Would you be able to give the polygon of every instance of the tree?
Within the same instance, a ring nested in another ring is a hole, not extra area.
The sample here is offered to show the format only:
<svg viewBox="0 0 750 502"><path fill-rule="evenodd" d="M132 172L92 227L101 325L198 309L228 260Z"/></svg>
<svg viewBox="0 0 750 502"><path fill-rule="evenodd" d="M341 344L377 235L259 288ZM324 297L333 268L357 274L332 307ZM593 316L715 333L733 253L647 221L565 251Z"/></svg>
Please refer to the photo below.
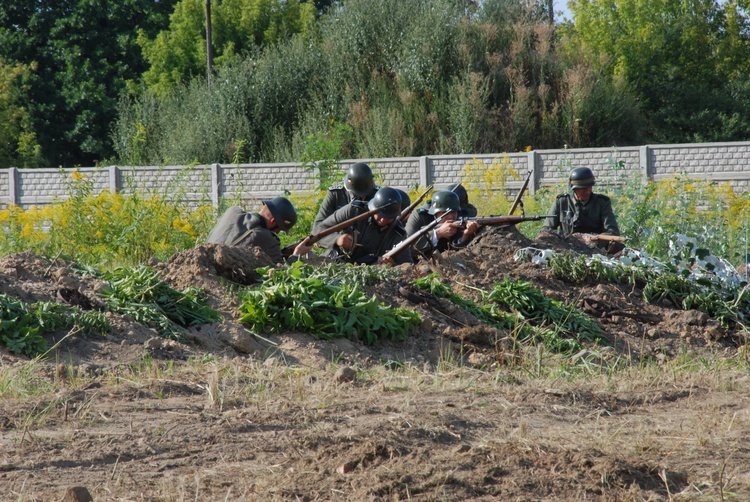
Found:
<svg viewBox="0 0 750 502"><path fill-rule="evenodd" d="M214 62L217 67L237 61L241 57L258 53L258 48L272 45L297 33L303 33L310 29L316 18L317 9L314 3L282 0L224 0L212 3L212 35L214 51ZM161 32L152 40L145 32L139 32L138 41L151 66L144 76L145 83L160 94L166 93L178 83L187 81L191 78L205 73L206 63L205 19L204 0L180 0L170 18L169 29Z"/></svg>
<svg viewBox="0 0 750 502"><path fill-rule="evenodd" d="M36 0L15 0L11 2L0 2L0 60L11 66L22 64L36 69L28 74L28 101L23 105L29 116L30 130L35 132L46 165L90 165L112 156L112 145L109 135L111 123L115 120L118 97L130 80L136 80L147 67L136 42L135 27L153 35L165 26L175 0L121 0L117 2L101 2L97 0L59 0L52 2L40 2Z"/></svg>
<svg viewBox="0 0 750 502"><path fill-rule="evenodd" d="M27 87L24 83L28 78L32 69L20 64L9 66L0 62L0 166L7 167L31 167L37 165L41 162L41 149L37 142L35 133L31 129L28 111L24 108L23 103L29 99L26 95Z"/></svg>
<svg viewBox="0 0 750 502"><path fill-rule="evenodd" d="M650 120L649 139L666 142L749 139L746 131L750 130L750 104L745 100L746 92L736 92L747 79L750 57L750 23L747 16L746 5L742 7L735 1L719 3L713 0L572 0L571 7L574 17L574 27L567 39L568 49L574 58L583 58L614 75L620 75L634 88Z"/></svg>

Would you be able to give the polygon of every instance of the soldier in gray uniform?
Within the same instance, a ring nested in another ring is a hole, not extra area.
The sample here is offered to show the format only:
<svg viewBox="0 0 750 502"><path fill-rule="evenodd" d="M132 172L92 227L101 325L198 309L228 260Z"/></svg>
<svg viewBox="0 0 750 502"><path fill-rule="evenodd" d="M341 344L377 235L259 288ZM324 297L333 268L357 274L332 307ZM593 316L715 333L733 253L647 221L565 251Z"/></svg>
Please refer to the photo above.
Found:
<svg viewBox="0 0 750 502"><path fill-rule="evenodd" d="M342 233L332 234L334 241L327 246L331 251L328 256L350 263L365 264L372 264L379 263L382 256L407 237L402 223L398 219L402 208L400 195L396 189L389 187L381 187L369 202L360 201L356 200L336 211L319 225L321 231L353 218L368 210L381 209L378 213L365 220L361 220ZM395 256L389 264L411 263L411 251L407 248Z"/></svg>
<svg viewBox="0 0 750 502"><path fill-rule="evenodd" d="M465 187L460 183L452 183L442 190L455 192L459 198L460 207L459 210L459 217L476 217L478 213L477 208L469 202L468 193ZM424 205L424 210L429 210L432 202L433 201L429 200Z"/></svg>
<svg viewBox="0 0 750 502"><path fill-rule="evenodd" d="M348 170L344 178L344 185L330 188L325 197L314 220L312 230L312 234L316 234L321 231L320 224L337 210L345 206L354 200L368 201L373 198L378 189L374 183L374 175L369 165L365 163L359 162L352 165ZM325 239L325 243L330 245L331 239ZM320 245L326 247L322 241Z"/></svg>
<svg viewBox="0 0 750 502"><path fill-rule="evenodd" d="M260 247L275 263L283 263L284 259L282 255L279 238L277 234L281 231L288 231L297 221L296 211L292 203L284 197L276 197L272 199L263 201L263 206L258 213L249 213L237 206L227 209L217 222L205 242L247 247L254 246Z"/></svg>
<svg viewBox="0 0 750 502"><path fill-rule="evenodd" d="M605 195L593 193L595 178L591 169L583 167L574 169L569 175L569 185L572 191L558 196L548 214L553 215L545 220L543 229L548 231L560 228L565 236L577 233L605 234L619 236L620 232L610 199Z"/></svg>
<svg viewBox="0 0 750 502"><path fill-rule="evenodd" d="M444 215L440 224L431 231L421 236L412 246L412 256L415 261L423 257L430 257L433 253L463 247L471 241L475 232L479 229L479 225L474 221L468 221L464 229L455 223L459 216L461 209L459 196L454 191L444 190L435 193L428 209L423 207L411 213L406 225L406 234L410 236L442 215Z"/></svg>

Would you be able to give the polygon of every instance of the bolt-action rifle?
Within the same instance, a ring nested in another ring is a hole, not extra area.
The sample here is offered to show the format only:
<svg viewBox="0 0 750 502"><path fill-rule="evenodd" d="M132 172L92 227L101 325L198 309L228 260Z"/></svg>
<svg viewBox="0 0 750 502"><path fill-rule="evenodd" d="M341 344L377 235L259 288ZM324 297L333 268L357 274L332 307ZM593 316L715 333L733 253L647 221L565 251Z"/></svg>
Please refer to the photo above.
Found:
<svg viewBox="0 0 750 502"><path fill-rule="evenodd" d="M476 221L481 226L486 226L502 225L509 226L528 221L536 221L545 219L551 215L536 215L528 216L520 215L516 216L512 215L504 215L502 216L468 217L464 217L457 219L454 223L455 226L464 227L470 221Z"/></svg>
<svg viewBox="0 0 750 502"><path fill-rule="evenodd" d="M429 193L429 192L433 190L433 185L430 185L415 201L406 208L402 210L400 214L398 219L403 223L408 220L409 216L412 212L424 199Z"/></svg>
<svg viewBox="0 0 750 502"><path fill-rule="evenodd" d="M368 218L373 215L378 213L387 207L397 203L395 201L380 207L366 211L354 217L328 228L299 240L282 248L282 256L286 258L292 255L295 249L299 244L304 243L307 245L313 245L323 238L327 236L345 229L358 222Z"/></svg>
<svg viewBox="0 0 750 502"><path fill-rule="evenodd" d="M521 213L524 214L524 209L522 199L524 193L528 186L530 182L531 177L533 173L533 170L530 170L526 178L515 199L509 211L508 215L512 215L516 208L520 205L521 209Z"/></svg>
<svg viewBox="0 0 750 502"><path fill-rule="evenodd" d="M442 222L442 220L448 213L443 213L431 222L424 226L392 248L392 249L384 254L380 259L387 259L392 258L400 253L409 247L420 238L420 237L433 229Z"/></svg>

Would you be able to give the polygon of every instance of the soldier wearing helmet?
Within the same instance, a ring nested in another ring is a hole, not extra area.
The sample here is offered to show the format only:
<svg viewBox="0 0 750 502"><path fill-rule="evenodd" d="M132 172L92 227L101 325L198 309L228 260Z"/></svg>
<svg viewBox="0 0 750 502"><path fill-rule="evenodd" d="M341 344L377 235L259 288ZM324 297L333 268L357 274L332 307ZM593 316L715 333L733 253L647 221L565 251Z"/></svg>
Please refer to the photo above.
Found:
<svg viewBox="0 0 750 502"><path fill-rule="evenodd" d="M553 215L545 220L543 230L554 230L560 228L565 236L577 233L620 235L618 224L609 197L592 191L596 181L592 170L586 167L581 167L572 170L569 176L569 192L558 196L548 214Z"/></svg>
<svg viewBox="0 0 750 502"><path fill-rule="evenodd" d="M377 213L365 220L361 220L342 233L332 234L333 242L323 246L331 250L329 257L340 258L349 263L370 264L377 263L384 254L407 237L403 225L398 218L402 208L402 199L398 190L390 187L381 187L368 202L356 200L338 210L321 222L319 229L324 230L355 217L369 210L380 209ZM410 250L406 249L395 256L390 264L411 263L411 258Z"/></svg>
<svg viewBox="0 0 750 502"><path fill-rule="evenodd" d="M246 247L256 246L262 248L275 263L284 262L280 246L280 241L277 235L280 231L286 232L297 222L297 213L292 203L284 197L277 197L263 201L263 207L256 213L249 213L237 206L229 208L219 219L209 234L206 242Z"/></svg>
<svg viewBox="0 0 750 502"><path fill-rule="evenodd" d="M476 217L478 213L477 208L469 202L468 193L465 187L460 183L455 183L447 186L444 190L452 191L458 195L460 204L459 217Z"/></svg>
<svg viewBox="0 0 750 502"><path fill-rule="evenodd" d="M469 220L464 228L456 224L461 208L460 200L458 194L449 190L443 190L435 193L430 204L429 208L422 207L411 214L406 225L407 236L414 234L421 228L429 224L437 218L442 217L441 222L438 226L418 239L412 246L412 254L414 259L431 256L435 251L441 252L447 249L462 247L470 242L475 232L479 229L479 225L474 221Z"/></svg>
<svg viewBox="0 0 750 502"><path fill-rule="evenodd" d="M331 187L328 191L313 222L312 234L316 234L321 231L320 224L337 210L345 206L354 200L368 201L373 198L378 189L374 182L374 175L369 165L361 161L350 166L344 178L343 186ZM321 245L331 244L331 239L327 238L320 242Z"/></svg>

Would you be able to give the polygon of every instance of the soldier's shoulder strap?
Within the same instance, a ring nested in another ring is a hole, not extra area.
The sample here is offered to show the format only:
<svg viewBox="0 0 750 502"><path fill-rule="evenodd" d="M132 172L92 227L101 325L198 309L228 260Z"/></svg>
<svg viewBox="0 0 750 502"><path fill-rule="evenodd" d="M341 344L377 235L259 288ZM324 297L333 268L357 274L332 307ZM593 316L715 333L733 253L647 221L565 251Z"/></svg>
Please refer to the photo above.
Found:
<svg viewBox="0 0 750 502"><path fill-rule="evenodd" d="M610 197L606 195L598 193L596 193L592 195L599 199L606 201L611 201Z"/></svg>

